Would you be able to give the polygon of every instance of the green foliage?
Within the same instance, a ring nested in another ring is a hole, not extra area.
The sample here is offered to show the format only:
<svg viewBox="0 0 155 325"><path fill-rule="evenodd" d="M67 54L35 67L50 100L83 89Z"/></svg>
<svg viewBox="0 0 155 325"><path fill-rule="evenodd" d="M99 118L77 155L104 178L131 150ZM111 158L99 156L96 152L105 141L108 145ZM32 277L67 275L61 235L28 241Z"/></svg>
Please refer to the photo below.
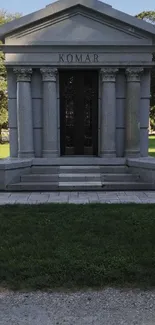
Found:
<svg viewBox="0 0 155 325"><path fill-rule="evenodd" d="M136 18L142 19L146 21L147 22L154 24L155 24L155 11L145 11L143 12L142 12L137 15L136 14Z"/></svg>
<svg viewBox="0 0 155 325"><path fill-rule="evenodd" d="M151 82L151 106L155 106L155 68L152 69ZM153 60L155 63L155 52L153 56Z"/></svg>
<svg viewBox="0 0 155 325"><path fill-rule="evenodd" d="M0 9L0 25L7 23L13 20L21 17L21 14L20 13L16 13L12 14L13 13L8 13L6 10Z"/></svg>
<svg viewBox="0 0 155 325"><path fill-rule="evenodd" d="M7 122L8 120L8 113L7 96L7 88L6 73L6 69L4 65L4 55L1 51L0 53L0 143L1 141L1 130L3 126L3 124Z"/></svg>
<svg viewBox="0 0 155 325"><path fill-rule="evenodd" d="M151 94L150 107L151 105L150 111L150 113L151 125L153 129L155 126L155 68L153 68L151 72ZM155 11L146 11L142 12L135 16L138 17L136 18L142 19L149 23L154 24L155 24ZM155 54L153 54L153 60L155 63Z"/></svg>
<svg viewBox="0 0 155 325"><path fill-rule="evenodd" d="M0 125L2 125L7 122L8 117L7 102L7 84L6 80L2 77L0 77Z"/></svg>
<svg viewBox="0 0 155 325"><path fill-rule="evenodd" d="M8 114L7 95L7 80L6 69L4 63L4 54L1 50L0 52L0 143L1 141L1 129L4 123L7 123L8 119ZM22 15L18 13L13 14L6 12L8 11L0 10L0 25L2 25L11 21L11 20L19 18Z"/></svg>

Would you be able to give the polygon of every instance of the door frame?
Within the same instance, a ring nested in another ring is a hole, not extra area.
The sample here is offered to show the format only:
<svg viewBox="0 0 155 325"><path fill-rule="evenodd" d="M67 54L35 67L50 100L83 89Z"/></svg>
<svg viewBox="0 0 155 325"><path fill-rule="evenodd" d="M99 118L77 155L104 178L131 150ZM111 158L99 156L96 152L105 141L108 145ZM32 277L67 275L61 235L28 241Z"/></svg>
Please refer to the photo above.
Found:
<svg viewBox="0 0 155 325"><path fill-rule="evenodd" d="M100 74L99 71L101 70L93 67L89 68L80 66L77 70L77 67L65 67L61 68L58 70L57 87L58 108L58 131L59 151L59 156L62 157L97 157L99 156L100 148L100 125L101 101L101 83ZM97 115L98 119L97 120L97 125L96 138L97 136L96 143L97 141L96 145L97 145L96 155L74 155L62 155L61 152L61 123L60 118L61 114L60 105L60 72L62 71L66 72L71 71L78 71L76 72L89 71L91 72L96 71L97 73L97 111L98 109Z"/></svg>

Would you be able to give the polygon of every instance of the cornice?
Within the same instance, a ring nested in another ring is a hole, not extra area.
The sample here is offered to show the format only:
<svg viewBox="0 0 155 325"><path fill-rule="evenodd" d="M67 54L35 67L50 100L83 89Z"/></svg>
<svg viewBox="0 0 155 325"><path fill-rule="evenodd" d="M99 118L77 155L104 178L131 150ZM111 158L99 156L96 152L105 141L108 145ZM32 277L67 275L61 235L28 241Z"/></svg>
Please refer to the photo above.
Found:
<svg viewBox="0 0 155 325"><path fill-rule="evenodd" d="M63 50L76 52L80 47L80 51L85 52L89 51L94 53L97 49L98 50L105 53L109 51L112 52L116 51L117 52L128 52L133 53L131 52L138 53L150 53L150 54L155 52L155 44L153 45L147 43L139 42L132 43L126 42L116 42L112 44L110 43L112 42L107 42L102 44L97 42L90 42L86 44L85 42L70 42L66 43L54 42L47 42L42 43L38 43L26 45L0 45L0 50L4 52L5 53L38 53L38 49L41 53L58 52L63 52Z"/></svg>

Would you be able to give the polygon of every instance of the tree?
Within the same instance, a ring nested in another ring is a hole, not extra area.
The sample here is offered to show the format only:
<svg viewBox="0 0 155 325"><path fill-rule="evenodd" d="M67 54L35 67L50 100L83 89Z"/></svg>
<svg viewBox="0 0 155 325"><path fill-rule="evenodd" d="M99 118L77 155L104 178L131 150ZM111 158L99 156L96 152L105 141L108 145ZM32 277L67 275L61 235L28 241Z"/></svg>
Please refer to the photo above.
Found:
<svg viewBox="0 0 155 325"><path fill-rule="evenodd" d="M6 88L7 90L7 83L5 79L4 81L3 77L1 80L0 78L0 142L2 142L2 133L1 135L2 128L5 122L6 123L8 119L7 100L7 93Z"/></svg>
<svg viewBox="0 0 155 325"><path fill-rule="evenodd" d="M136 14L136 18L145 20L146 22L150 23L155 24L155 11L146 11L142 12L137 15Z"/></svg>
<svg viewBox="0 0 155 325"><path fill-rule="evenodd" d="M155 68L153 68L151 72L151 91L150 112L151 125L155 127ZM142 19L152 24L155 24L155 11L145 11L135 16L138 17L136 18ZM155 54L154 52L152 60L155 62Z"/></svg>
<svg viewBox="0 0 155 325"><path fill-rule="evenodd" d="M7 95L7 80L6 69L4 63L4 56L3 52L0 51L0 143L2 140L2 135L1 133L3 125L8 122L8 114ZM22 15L18 13L12 14L11 14L6 11L2 10L0 10L0 25L1 25L15 19L19 18Z"/></svg>

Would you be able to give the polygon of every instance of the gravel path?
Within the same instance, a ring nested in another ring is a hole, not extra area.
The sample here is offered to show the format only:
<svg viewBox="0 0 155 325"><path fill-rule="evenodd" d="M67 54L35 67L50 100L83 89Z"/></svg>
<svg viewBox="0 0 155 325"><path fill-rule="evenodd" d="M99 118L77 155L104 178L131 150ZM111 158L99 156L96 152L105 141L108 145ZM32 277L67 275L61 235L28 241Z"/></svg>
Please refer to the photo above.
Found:
<svg viewBox="0 0 155 325"><path fill-rule="evenodd" d="M96 292L91 291L71 293L43 293L39 292L35 293L24 293L2 292L0 294L0 325L155 325L155 291L125 290L117 290L109 288L102 291Z"/></svg>

